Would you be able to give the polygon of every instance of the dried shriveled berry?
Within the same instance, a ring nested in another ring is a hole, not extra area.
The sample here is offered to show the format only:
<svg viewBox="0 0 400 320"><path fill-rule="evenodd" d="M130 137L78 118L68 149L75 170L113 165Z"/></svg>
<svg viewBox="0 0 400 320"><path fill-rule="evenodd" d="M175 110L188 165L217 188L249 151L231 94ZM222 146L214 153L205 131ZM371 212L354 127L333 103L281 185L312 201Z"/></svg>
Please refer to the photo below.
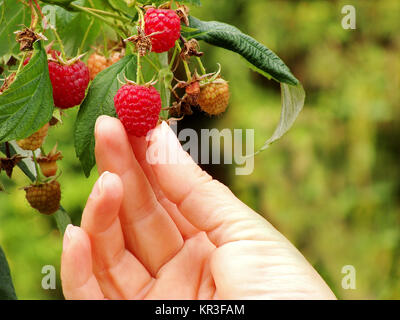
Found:
<svg viewBox="0 0 400 320"><path fill-rule="evenodd" d="M39 148L43 143L46 137L48 132L49 125L47 122L43 127L33 134L27 138L23 139L17 141L18 146L23 149L26 150L31 150L33 151Z"/></svg>

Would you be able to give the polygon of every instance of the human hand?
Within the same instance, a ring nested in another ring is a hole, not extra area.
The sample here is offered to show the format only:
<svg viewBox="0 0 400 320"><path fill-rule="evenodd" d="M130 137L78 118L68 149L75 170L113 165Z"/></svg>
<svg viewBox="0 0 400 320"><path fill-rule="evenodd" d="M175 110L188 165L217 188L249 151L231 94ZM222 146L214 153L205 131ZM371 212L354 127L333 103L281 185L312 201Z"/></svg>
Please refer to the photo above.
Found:
<svg viewBox="0 0 400 320"><path fill-rule="evenodd" d="M68 299L295 299L335 299L334 295L319 275L290 242L263 218L237 199L226 186L213 179L198 167L181 147L175 135L165 122L154 130L149 146L144 138L128 137L119 119L103 116L98 119L95 130L96 146L95 152L100 177L96 183L84 209L81 227L69 225L65 233L63 246L61 274L64 295ZM145 160L147 148L158 151L164 148L183 159L185 163L151 164Z"/></svg>

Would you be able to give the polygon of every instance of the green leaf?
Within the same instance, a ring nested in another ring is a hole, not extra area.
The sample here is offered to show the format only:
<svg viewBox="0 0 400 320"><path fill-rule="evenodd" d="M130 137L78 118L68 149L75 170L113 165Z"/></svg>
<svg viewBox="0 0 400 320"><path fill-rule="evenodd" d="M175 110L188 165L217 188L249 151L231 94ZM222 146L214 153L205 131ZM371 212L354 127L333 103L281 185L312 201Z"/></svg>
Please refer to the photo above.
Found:
<svg viewBox="0 0 400 320"><path fill-rule="evenodd" d="M68 5L72 2L76 0L41 0L42 2L50 4L53 4L64 7L68 7Z"/></svg>
<svg viewBox="0 0 400 320"><path fill-rule="evenodd" d="M27 10L26 6L21 3L23 2L12 0L0 0L0 57L6 54L17 54L19 51L19 45L16 41L14 32L21 29L22 25L29 25L30 15Z"/></svg>
<svg viewBox="0 0 400 320"><path fill-rule="evenodd" d="M69 225L67 224L71 224L71 220L70 217L63 207L61 206L59 210L56 212L53 215L56 221L57 226L61 234L64 235L66 227Z"/></svg>
<svg viewBox="0 0 400 320"><path fill-rule="evenodd" d="M177 0L179 1L175 1L177 2L185 4L189 4L199 6L201 6L201 1L199 0Z"/></svg>
<svg viewBox="0 0 400 320"><path fill-rule="evenodd" d="M17 300L17 298L13 284L7 260L3 250L0 245L0 300Z"/></svg>
<svg viewBox="0 0 400 320"><path fill-rule="evenodd" d="M53 113L54 105L52 94L52 88L49 76L46 53L40 41L34 43L34 53L28 64L22 69L8 89L0 95L0 142L28 137L42 127L45 123L49 121Z"/></svg>
<svg viewBox="0 0 400 320"><path fill-rule="evenodd" d="M205 22L190 16L189 18L190 24L189 28L196 28L198 31L185 34L187 37L191 37L199 40L203 40L210 44L224 48L238 53L258 69L272 76L276 81L286 83L292 85L297 85L299 82L294 76L285 64L276 54L253 38L243 33L235 27L221 22L213 21Z"/></svg>
<svg viewBox="0 0 400 320"><path fill-rule="evenodd" d="M56 29L62 40L67 55L72 56L76 56L78 48L82 49L81 53L89 50L91 45L95 42L100 33L100 27L101 23L95 18L91 26L92 18L83 12L71 12L58 6L54 7L56 18ZM86 32L87 34L84 45L82 47L81 45L84 39ZM91 24L90 31L88 29ZM83 1L82 5L86 4Z"/></svg>
<svg viewBox="0 0 400 320"><path fill-rule="evenodd" d="M134 18L137 14L137 12L135 6L128 6L126 2L125 1L117 0L108 0L108 2L112 8L113 8L123 13L132 18Z"/></svg>
<svg viewBox="0 0 400 320"><path fill-rule="evenodd" d="M136 75L136 56L132 55L128 55L108 68L100 72L93 81L90 87L87 95L80 108L75 125L75 148L77 156L80 159L85 175L89 176L91 170L95 164L94 148L95 144L94 135L94 128L96 120L100 115L116 116L113 99L120 85L117 79L124 80L124 76L130 79L135 79Z"/></svg>
<svg viewBox="0 0 400 320"><path fill-rule="evenodd" d="M144 5L153 5L158 6L167 2L168 1L162 0L147 0L143 1L139 1ZM201 1L199 0L178 0L180 1L175 1L183 4L187 4L201 6Z"/></svg>
<svg viewBox="0 0 400 320"><path fill-rule="evenodd" d="M280 120L272 136L269 138L258 152L262 151L266 149L273 143L282 137L292 126L297 117L302 109L304 105L305 97L305 93L301 83L296 86L292 86L282 83L281 84L282 107Z"/></svg>

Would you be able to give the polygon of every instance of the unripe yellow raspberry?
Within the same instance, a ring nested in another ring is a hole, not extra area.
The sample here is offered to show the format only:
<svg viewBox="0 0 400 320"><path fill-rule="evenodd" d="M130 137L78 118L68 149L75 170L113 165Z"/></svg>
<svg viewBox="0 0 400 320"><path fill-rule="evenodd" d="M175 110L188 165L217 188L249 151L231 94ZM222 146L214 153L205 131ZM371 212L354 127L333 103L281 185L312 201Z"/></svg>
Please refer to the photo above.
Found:
<svg viewBox="0 0 400 320"><path fill-rule="evenodd" d="M214 82L207 84L201 88L199 96L197 101L202 111L203 111L210 115L218 115L224 112L228 106L230 94L229 89L229 84L225 81L218 80L218 82Z"/></svg>
<svg viewBox="0 0 400 320"><path fill-rule="evenodd" d="M118 52L113 52L110 58L108 60L105 56L94 53L89 57L88 61L88 65L91 81L95 78L98 73L120 60L120 53Z"/></svg>

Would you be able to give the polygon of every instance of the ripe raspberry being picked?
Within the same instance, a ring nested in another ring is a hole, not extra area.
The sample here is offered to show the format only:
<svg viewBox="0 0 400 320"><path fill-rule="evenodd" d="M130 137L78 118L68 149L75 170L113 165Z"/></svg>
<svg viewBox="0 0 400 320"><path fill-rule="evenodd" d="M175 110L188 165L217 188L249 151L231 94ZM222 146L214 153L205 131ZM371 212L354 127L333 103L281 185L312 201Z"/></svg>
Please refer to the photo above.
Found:
<svg viewBox="0 0 400 320"><path fill-rule="evenodd" d="M114 105L119 118L123 124L128 133L138 137L144 136L152 129L156 126L159 118L159 114L161 110L161 98L159 93L153 86L147 85L139 85L128 83L120 88L114 97Z"/></svg>

